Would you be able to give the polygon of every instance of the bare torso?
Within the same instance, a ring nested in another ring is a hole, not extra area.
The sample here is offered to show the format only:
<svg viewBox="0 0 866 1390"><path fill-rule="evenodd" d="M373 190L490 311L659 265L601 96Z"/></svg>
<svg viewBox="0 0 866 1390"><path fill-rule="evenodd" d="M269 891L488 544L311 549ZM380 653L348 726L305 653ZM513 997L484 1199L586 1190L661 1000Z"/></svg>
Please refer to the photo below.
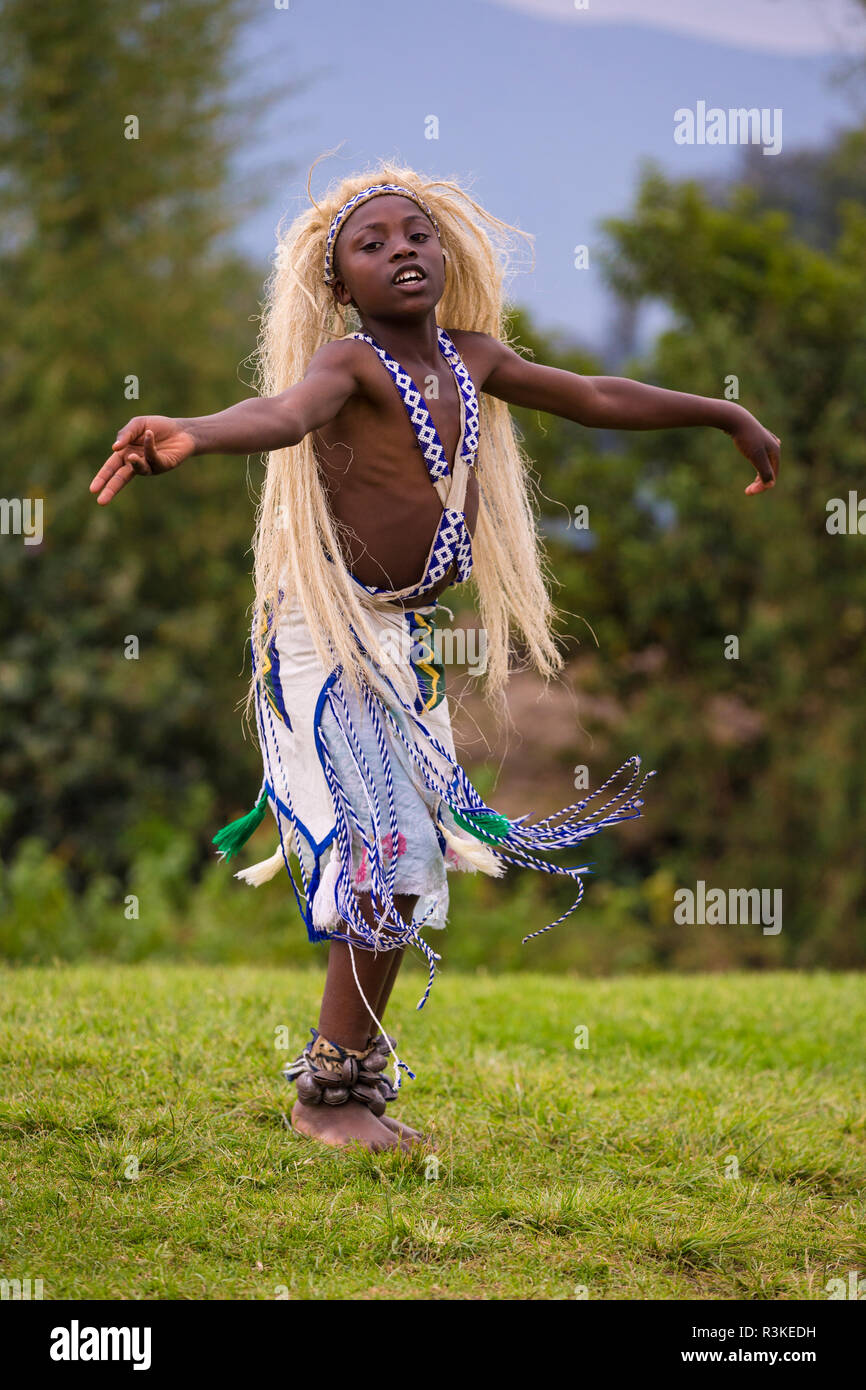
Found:
<svg viewBox="0 0 866 1390"><path fill-rule="evenodd" d="M397 590L416 584L422 579L426 559L442 514L442 503L434 488L403 401L389 373L370 345L357 340L353 345L363 389L350 399L331 423L313 434L314 447L333 514L346 530L341 533L341 547L347 566L362 583ZM438 370L438 399L428 393L424 398L452 468L459 440L461 414L457 384L445 358L440 356ZM448 330L474 383L484 380L490 349L483 335ZM469 534L474 535L478 512L478 481L473 467L468 479L465 512ZM430 367L404 356L400 361L422 391L430 374ZM419 601L431 604L455 579L454 565L446 576ZM413 600L404 600L403 606L411 608Z"/></svg>

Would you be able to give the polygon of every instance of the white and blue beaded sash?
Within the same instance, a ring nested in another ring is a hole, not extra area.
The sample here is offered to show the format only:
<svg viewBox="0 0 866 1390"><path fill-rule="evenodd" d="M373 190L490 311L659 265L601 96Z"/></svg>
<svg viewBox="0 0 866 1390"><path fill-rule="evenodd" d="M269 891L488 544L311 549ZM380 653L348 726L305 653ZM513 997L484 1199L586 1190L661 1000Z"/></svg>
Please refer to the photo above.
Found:
<svg viewBox="0 0 866 1390"><path fill-rule="evenodd" d="M429 551L423 576L417 586L400 591L364 584L353 575L354 582L369 596L381 598L397 594L404 599L414 599L422 596L444 579L453 565L457 568L456 584L464 583L470 576L473 568L472 543L463 508L450 507L446 500L438 527ZM375 351L391 376L404 404L432 483L453 477L445 450L422 393L409 373L369 334L358 332L351 337L368 343ZM461 433L455 460L455 474L463 467L467 471L475 466L478 451L480 416L477 394L470 375L452 340L444 329L436 328L439 347L455 378L461 403Z"/></svg>
<svg viewBox="0 0 866 1390"><path fill-rule="evenodd" d="M422 393L409 373L368 334L357 332L350 336L371 345L390 374L400 394L414 430L432 481L448 477L450 473L447 455ZM463 457L468 467L474 466L478 450L479 412L477 396L470 376L451 339L444 329L437 328L440 351L451 368L462 398L465 422L458 447L457 459Z"/></svg>

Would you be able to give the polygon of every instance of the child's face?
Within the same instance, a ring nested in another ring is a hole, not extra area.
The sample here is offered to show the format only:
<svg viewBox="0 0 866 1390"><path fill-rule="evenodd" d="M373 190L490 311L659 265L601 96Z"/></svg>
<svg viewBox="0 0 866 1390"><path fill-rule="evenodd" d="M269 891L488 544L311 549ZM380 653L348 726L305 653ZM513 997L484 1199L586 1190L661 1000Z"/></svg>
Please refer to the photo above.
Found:
<svg viewBox="0 0 866 1390"><path fill-rule="evenodd" d="M412 200L398 195L380 195L363 204L348 217L338 236L335 257L335 296L342 305L354 303L360 313L375 317L407 316L434 309L444 291L445 276L443 255L437 234L428 218ZM406 278L404 272L416 272Z"/></svg>

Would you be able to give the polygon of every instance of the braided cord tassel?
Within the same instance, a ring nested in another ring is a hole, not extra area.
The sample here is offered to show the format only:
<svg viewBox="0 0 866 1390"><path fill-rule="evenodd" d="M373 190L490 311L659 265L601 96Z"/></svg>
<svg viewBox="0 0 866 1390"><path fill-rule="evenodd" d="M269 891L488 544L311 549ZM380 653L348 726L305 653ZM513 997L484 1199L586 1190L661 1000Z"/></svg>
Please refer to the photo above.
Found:
<svg viewBox="0 0 866 1390"><path fill-rule="evenodd" d="M332 708L337 725L353 755L355 769L362 777L362 786L371 816L372 833L368 835L341 786L326 746L324 746L326 774L334 802L341 812L337 819L337 835L343 868L338 878L336 891L339 914L350 923L354 933L350 943L359 944L357 937L370 949L382 948L381 932L374 931L359 912L355 895L348 880L352 862L348 823L353 824L368 854L372 887L372 899L379 923L390 916L392 924L384 929L393 944L414 944L422 951L430 967L427 990L417 1007L421 1008L429 995L438 956L418 932L419 923L405 922L394 902L393 890L394 872L383 874L380 843L382 823L378 797L369 764L360 747L345 701L338 696L342 710L336 702ZM389 792L389 824L396 826L393 803L393 778L390 767L390 754L383 731L380 727L377 743ZM390 870L394 869L396 855L392 856Z"/></svg>
<svg viewBox="0 0 866 1390"><path fill-rule="evenodd" d="M580 867L552 865L533 851L556 851L573 847L606 828L640 816L644 799L630 791L640 772L641 758L633 754L597 789L582 801L534 823L528 823L528 815L505 823L510 827L506 834L486 834L482 836L494 855L543 872L569 877L578 884L578 894L571 908L546 926L524 936L523 944L553 929L573 913L582 900L584 887L581 876L592 871L588 864ZM394 732L432 790L439 792L455 819L468 828L472 826L474 817L490 818L498 831L505 819L486 805L456 760L394 690L395 695L404 710L415 722L419 733L452 770L451 783L446 785L441 774L414 741L406 738L392 710L381 701L381 706ZM613 785L627 768L633 769L629 782L599 807L585 816L577 815ZM639 792L656 771L644 773L635 791Z"/></svg>

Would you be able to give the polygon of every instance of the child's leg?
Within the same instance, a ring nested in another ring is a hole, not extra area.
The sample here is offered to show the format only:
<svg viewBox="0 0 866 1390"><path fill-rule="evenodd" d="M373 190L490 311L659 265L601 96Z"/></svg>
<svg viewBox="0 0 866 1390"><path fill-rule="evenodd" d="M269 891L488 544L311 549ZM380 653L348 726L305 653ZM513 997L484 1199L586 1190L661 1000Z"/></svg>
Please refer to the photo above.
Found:
<svg viewBox="0 0 866 1390"><path fill-rule="evenodd" d="M388 968L379 985L378 997L374 997L371 993L367 993L370 1004L380 1022L382 1021L405 953L405 947L399 947L387 953ZM398 1135L413 1142L423 1141L425 1136L405 1122L385 1114L379 1117L380 1122ZM418 900L417 896L395 895L395 901L397 908L404 920L409 921L414 912ZM372 1042L378 1031L372 1026L369 1035L365 1041L364 1046ZM369 905L369 897L362 900L362 913L367 917L366 909Z"/></svg>
<svg viewBox="0 0 866 1390"><path fill-rule="evenodd" d="M354 1050L364 1050L377 1031L358 989L355 974L371 1007L379 1020L388 1001L405 948L376 953L354 947L354 973L349 945L341 941L331 941L326 980L318 1027L319 1032L331 1041ZM378 1118L363 1104L351 1099L342 1105L309 1107L296 1100L292 1113L292 1125L302 1132L338 1147L354 1139L374 1150L392 1147L408 1148L423 1137L418 1132L385 1117ZM394 903L403 918L413 913L417 898L396 894ZM372 905L369 895L359 895L359 907L366 920L373 924Z"/></svg>
<svg viewBox="0 0 866 1390"><path fill-rule="evenodd" d="M401 947L389 952L390 962L389 970L383 981L378 1001L370 1001L380 1021L383 1017L395 983L405 952L405 947ZM406 911L414 911L414 905L418 898L407 898L407 902L412 904L412 908L406 909ZM400 908L402 916L405 909Z"/></svg>
<svg viewBox="0 0 866 1390"><path fill-rule="evenodd" d="M367 1046L377 1031L358 989L352 967L352 950L344 941L332 941L330 945L326 983L320 1014L318 1029L327 1038L345 1047L358 1050ZM405 947L377 953L355 947L353 951L355 970L363 992L380 1022L394 985ZM404 920L410 920L417 901L415 896L395 895L395 904ZM372 903L369 895L359 895L359 908L366 921L373 925Z"/></svg>

